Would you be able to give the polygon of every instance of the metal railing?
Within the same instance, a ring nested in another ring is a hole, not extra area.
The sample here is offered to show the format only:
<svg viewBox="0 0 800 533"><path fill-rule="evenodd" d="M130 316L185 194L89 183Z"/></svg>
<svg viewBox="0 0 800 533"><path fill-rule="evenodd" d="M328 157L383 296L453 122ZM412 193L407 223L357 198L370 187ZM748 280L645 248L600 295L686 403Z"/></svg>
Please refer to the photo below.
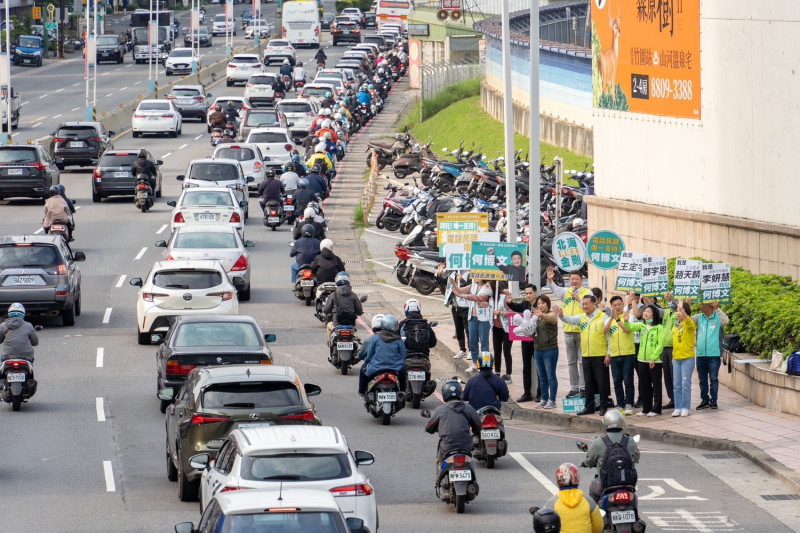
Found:
<svg viewBox="0 0 800 533"><path fill-rule="evenodd" d="M423 101L432 98L438 94L446 87L453 84L477 78L482 77L484 73L484 66L478 62L472 61L462 61L423 66L421 68L421 96Z"/></svg>

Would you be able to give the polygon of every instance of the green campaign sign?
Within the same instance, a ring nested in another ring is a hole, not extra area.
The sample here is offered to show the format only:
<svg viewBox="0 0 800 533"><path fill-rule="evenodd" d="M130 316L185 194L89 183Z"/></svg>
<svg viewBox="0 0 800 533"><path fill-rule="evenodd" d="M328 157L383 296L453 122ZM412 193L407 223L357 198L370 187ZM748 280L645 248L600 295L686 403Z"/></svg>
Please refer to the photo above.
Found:
<svg viewBox="0 0 800 533"><path fill-rule="evenodd" d="M596 267L603 270L611 270L619 267L622 252L625 251L625 244L622 238L614 232L609 230L601 230L596 232L588 239L587 246L587 259Z"/></svg>
<svg viewBox="0 0 800 533"><path fill-rule="evenodd" d="M553 241L552 246L552 253L558 267L567 272L571 272L576 271L582 268L586 259L586 246L580 237L574 233L570 232L559 233Z"/></svg>

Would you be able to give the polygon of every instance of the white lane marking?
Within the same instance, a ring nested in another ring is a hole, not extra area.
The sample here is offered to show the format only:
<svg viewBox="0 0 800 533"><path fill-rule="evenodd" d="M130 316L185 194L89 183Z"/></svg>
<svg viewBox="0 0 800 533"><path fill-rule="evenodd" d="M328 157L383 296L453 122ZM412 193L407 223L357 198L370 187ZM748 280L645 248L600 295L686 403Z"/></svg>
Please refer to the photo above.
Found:
<svg viewBox="0 0 800 533"><path fill-rule="evenodd" d="M395 266L393 265L387 264L383 262L375 260L369 260L373 263L382 266L391 270L394 270Z"/></svg>
<svg viewBox="0 0 800 533"><path fill-rule="evenodd" d="M112 465L111 461L103 461L103 465L106 487L106 492L115 492L115 485L113 473Z"/></svg>
<svg viewBox="0 0 800 533"><path fill-rule="evenodd" d="M120 68L116 68L115 71L119 71L122 69Z"/></svg>
<svg viewBox="0 0 800 533"><path fill-rule="evenodd" d="M106 76L110 74L109 72L106 72L102 74L102 76Z"/></svg>
<svg viewBox="0 0 800 533"><path fill-rule="evenodd" d="M104 348L102 347L98 347L97 349L96 360L96 367L98 368L102 368L104 364Z"/></svg>
<svg viewBox="0 0 800 533"><path fill-rule="evenodd" d="M60 92L64 90L63 88L59 89L54 92Z"/></svg>
<svg viewBox="0 0 800 533"><path fill-rule="evenodd" d="M96 406L97 418L98 422L102 422L106 421L104 406L103 397L96 397Z"/></svg>
<svg viewBox="0 0 800 533"><path fill-rule="evenodd" d="M39 122L35 124L31 127L35 127L33 128L37 127L43 123L41 122Z"/></svg>
<svg viewBox="0 0 800 533"><path fill-rule="evenodd" d="M45 95L42 95L38 98L41 99L48 97L48 94L43 94Z"/></svg>
<svg viewBox="0 0 800 533"><path fill-rule="evenodd" d="M105 97L109 97L113 95L115 93L107 93L109 94L105 95Z"/></svg>
<svg viewBox="0 0 800 533"><path fill-rule="evenodd" d="M73 84L73 87L80 85L80 82Z"/></svg>
<svg viewBox="0 0 800 533"><path fill-rule="evenodd" d="M195 140L198 140L202 138L203 136L202 134L197 136L193 139Z"/></svg>
<svg viewBox="0 0 800 533"><path fill-rule="evenodd" d="M45 228L41 227L35 231L34 230L34 234L39 234L43 232Z"/></svg>
<svg viewBox="0 0 800 533"><path fill-rule="evenodd" d="M365 228L365 231L387 238L397 240L397 236L392 234L386 234L385 232L381 232L367 228Z"/></svg>
<svg viewBox="0 0 800 533"><path fill-rule="evenodd" d="M74 111L72 112L79 110L77 109L81 109L78 107L74 107L76 108L72 108L71 111Z"/></svg>
<svg viewBox="0 0 800 533"><path fill-rule="evenodd" d="M171 153L173 152L169 152L161 156L161 159L163 159L168 157L173 154Z"/></svg>
<svg viewBox="0 0 800 533"><path fill-rule="evenodd" d="M155 233L157 234L161 234L168 226L169 225L165 224Z"/></svg>
<svg viewBox="0 0 800 533"><path fill-rule="evenodd" d="M54 119L60 118L58 117L62 116L62 114L59 114L52 117Z"/></svg>
<svg viewBox="0 0 800 533"><path fill-rule="evenodd" d="M108 324L110 320L110 316L112 311L112 308L108 307L110 308L106 308L102 322L104 324Z"/></svg>
<svg viewBox="0 0 800 533"><path fill-rule="evenodd" d="M179 147L179 151L180 150L186 147L187 146L189 145L187 144L183 144L183 145Z"/></svg>
<svg viewBox="0 0 800 533"><path fill-rule="evenodd" d="M422 295L415 291L413 292L408 290L383 283L373 282L375 284L381 287L392 289L407 294L411 295L418 299L419 298L425 298L441 302L442 298L440 297L435 297L427 295Z"/></svg>
<svg viewBox="0 0 800 533"><path fill-rule="evenodd" d="M19 105L22 106L23 106L27 104L28 103L29 103L27 100L26 102L23 102Z"/></svg>
<svg viewBox="0 0 800 533"><path fill-rule="evenodd" d="M146 253L147 249L146 247L145 247L140 250L140 251L136 256L134 259L134 260L138 260Z"/></svg>
<svg viewBox="0 0 800 533"><path fill-rule="evenodd" d="M510 452L509 455L513 458L530 474L547 490L553 495L557 494L559 491L558 487L545 475L531 464L520 452Z"/></svg>
<svg viewBox="0 0 800 533"><path fill-rule="evenodd" d="M140 81L136 81L138 82L134 82L134 85L137 85L142 82Z"/></svg>
<svg viewBox="0 0 800 533"><path fill-rule="evenodd" d="M125 275L127 274L122 274L119 279L115 286L116 288L120 288L124 282L127 276Z"/></svg>

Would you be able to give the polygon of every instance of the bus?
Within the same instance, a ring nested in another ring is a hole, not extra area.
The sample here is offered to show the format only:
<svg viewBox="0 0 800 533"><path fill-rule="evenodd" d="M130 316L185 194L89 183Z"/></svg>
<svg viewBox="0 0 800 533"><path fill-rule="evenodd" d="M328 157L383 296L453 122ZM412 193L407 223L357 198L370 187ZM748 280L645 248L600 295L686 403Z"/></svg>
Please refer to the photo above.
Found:
<svg viewBox="0 0 800 533"><path fill-rule="evenodd" d="M320 42L320 32L321 28L320 17L317 0L293 0L283 3L282 24L283 22L282 32L283 38L289 40L294 47L307 46L315 48L319 48Z"/></svg>
<svg viewBox="0 0 800 533"><path fill-rule="evenodd" d="M411 13L411 2L408 0L378 0L376 11L376 24L378 31L382 25L388 23L400 23L404 31L408 31L408 17Z"/></svg>

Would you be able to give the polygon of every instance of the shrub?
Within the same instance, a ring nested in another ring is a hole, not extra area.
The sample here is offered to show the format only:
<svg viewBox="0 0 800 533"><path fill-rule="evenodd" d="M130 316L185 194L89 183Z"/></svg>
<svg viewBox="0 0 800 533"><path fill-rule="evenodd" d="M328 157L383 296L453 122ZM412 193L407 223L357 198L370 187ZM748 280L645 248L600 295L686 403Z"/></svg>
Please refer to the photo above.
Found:
<svg viewBox="0 0 800 533"><path fill-rule="evenodd" d="M359 8L363 12L367 12L370 8L373 0L336 0L335 4L336 14L340 13L346 8Z"/></svg>
<svg viewBox="0 0 800 533"><path fill-rule="evenodd" d="M366 222L364 214L363 206L359 203L354 209L354 213L353 217L354 223L358 226L365 226Z"/></svg>

